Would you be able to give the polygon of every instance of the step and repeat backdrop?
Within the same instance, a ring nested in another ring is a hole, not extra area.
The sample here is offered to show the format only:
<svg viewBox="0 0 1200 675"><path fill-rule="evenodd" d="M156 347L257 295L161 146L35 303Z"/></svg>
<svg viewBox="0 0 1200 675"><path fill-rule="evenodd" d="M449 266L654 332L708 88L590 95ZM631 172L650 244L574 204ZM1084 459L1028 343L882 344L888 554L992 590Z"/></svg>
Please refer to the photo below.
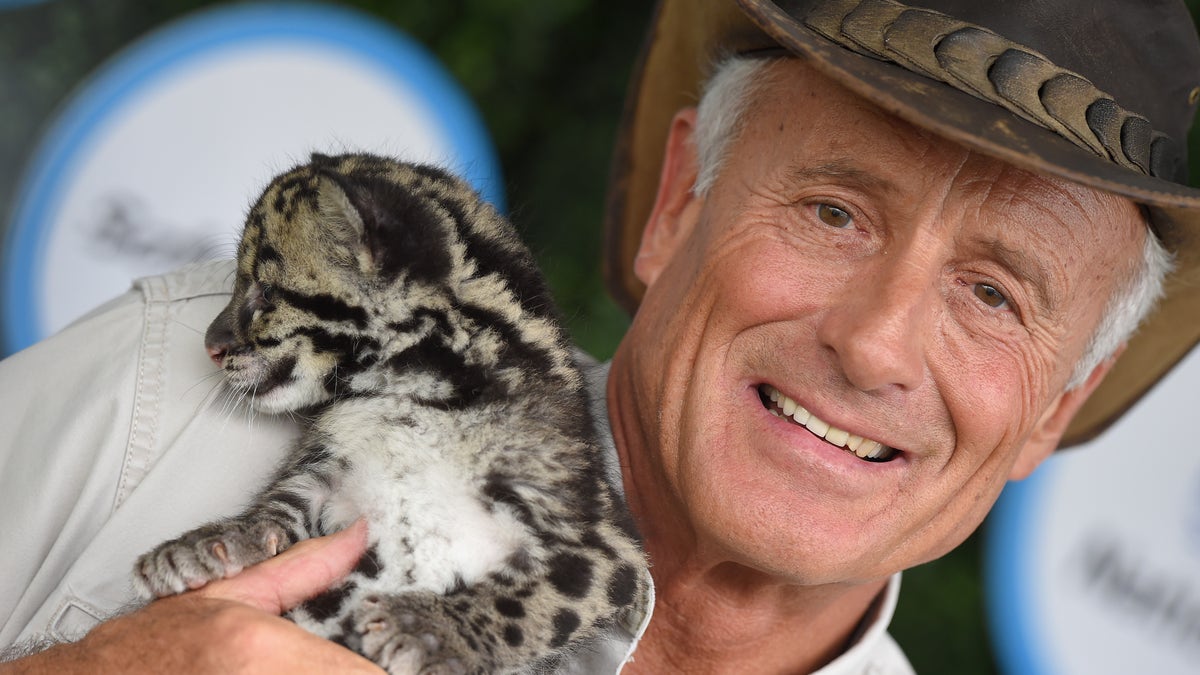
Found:
<svg viewBox="0 0 1200 675"><path fill-rule="evenodd" d="M128 288L131 279L199 260L231 255L245 208L271 176L313 153L364 149L447 166L466 175L487 198L503 208L503 184L493 146L469 98L420 44L390 25L357 11L329 4L227 4L194 11L143 34L90 73L39 128L34 151L20 167L2 232L0 290L0 355L28 346ZM990 522L986 542L986 598L997 669L1013 675L1200 674L1200 452L1187 424L1200 410L1200 358L1194 355L1109 433L1088 446L1061 453L1031 479L1008 488ZM0 22L38 0L0 0ZM901 604L922 600L904 595Z"/></svg>
<svg viewBox="0 0 1200 675"><path fill-rule="evenodd" d="M993 638L1005 672L1016 675L1093 674L1200 674L1200 442L1194 439L1190 423L1200 414L1200 354L1194 352L1111 430L1090 444L1060 452L1024 482L1010 484L991 517L988 542L987 592Z"/></svg>
<svg viewBox="0 0 1200 675"><path fill-rule="evenodd" d="M232 255L238 226L251 201L272 176L316 152L331 153L362 149L445 166L464 174L489 199L501 207L503 184L489 137L468 97L422 47L400 32L362 14L331 5L248 4L200 11L168 24L134 42L84 80L46 128L18 184L3 250L4 349L9 354L59 329L98 304L128 288L131 279L207 258Z"/></svg>

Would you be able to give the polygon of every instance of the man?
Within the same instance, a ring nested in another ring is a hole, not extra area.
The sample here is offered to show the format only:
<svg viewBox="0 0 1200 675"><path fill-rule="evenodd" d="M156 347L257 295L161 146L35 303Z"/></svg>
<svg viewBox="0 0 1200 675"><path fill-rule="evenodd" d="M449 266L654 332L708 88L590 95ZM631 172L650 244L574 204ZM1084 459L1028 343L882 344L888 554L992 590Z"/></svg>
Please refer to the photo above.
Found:
<svg viewBox="0 0 1200 675"><path fill-rule="evenodd" d="M1200 49L1183 8L1156 3L925 1L940 11L911 10L892 1L730 2L669 0L660 7L617 155L609 260L618 295L638 312L608 371L605 401L626 495L652 559L655 597L575 672L613 672L637 646L623 672L911 672L885 631L896 598L895 574L948 552L979 524L1007 479L1026 476L1065 439L1070 443L1103 430L1196 341L1182 313L1199 300L1190 237L1200 212L1200 193L1181 185L1181 148L1199 91ZM178 382L195 383L206 360L162 353L184 342L176 323L202 321L223 303L210 267L142 283L140 294L129 297L82 324L110 345L113 374L90 358L74 370L97 371L93 381L129 380L136 394L117 398L115 417L156 405L161 415L133 413L133 432L87 428L99 437L130 438L106 479L65 479L117 490L113 512L26 507L31 536L61 522L64 534L36 540L53 573L27 572L17 605L22 636L95 624L96 598L119 595L94 578L122 576L104 563L136 554L172 518L206 519L238 494L268 460L238 456L224 447L245 440L241 423L219 431ZM306 543L246 573L99 625L76 643L8 664L10 671L369 670L369 665L335 646L318 642L273 615L330 584L354 563L363 546L362 528ZM117 521L142 518L184 489L201 503L191 515L156 514L142 528ZM1161 310L1130 340L1170 267L1160 237L1172 244L1179 258ZM719 68L698 110L682 104L714 53L733 54ZM5 378L34 372L63 347L20 356ZM220 462L238 464L209 470L195 458L203 441ZM41 486L36 461L11 462Z"/></svg>

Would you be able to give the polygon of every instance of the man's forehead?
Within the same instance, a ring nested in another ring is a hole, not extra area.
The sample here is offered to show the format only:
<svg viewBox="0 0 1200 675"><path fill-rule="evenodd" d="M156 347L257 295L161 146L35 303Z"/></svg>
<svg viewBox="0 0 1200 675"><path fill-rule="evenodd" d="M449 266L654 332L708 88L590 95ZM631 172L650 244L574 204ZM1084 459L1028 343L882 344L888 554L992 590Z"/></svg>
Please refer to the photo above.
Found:
<svg viewBox="0 0 1200 675"><path fill-rule="evenodd" d="M841 154L837 156L813 156L811 163L798 159L787 166L785 180L802 190L830 187L860 195L868 201L860 206L877 210L876 216L885 221L936 214L942 227L952 228L972 249L1023 271L1042 288L1056 288L1050 259L1062 259L1077 253L1087 257L1099 253L1113 262L1138 256L1142 236L1149 234L1138 206L1124 197L1007 167L988 157L978 158L987 166L970 168L965 161L957 174L947 173L942 166L907 166L907 170L879 160L877 156Z"/></svg>
<svg viewBox="0 0 1200 675"><path fill-rule="evenodd" d="M1146 226L1138 205L1127 198L1012 167L998 160L964 150L959 157L948 157L943 161L930 161L928 154L910 158L876 152L888 139L875 139L866 133L855 133L853 144L837 143L824 147L793 147L797 151L783 167L784 180L798 187L826 185L849 189L886 200L890 206L932 201L951 207L973 211L1003 223L1016 220L1040 222L1046 226L1061 225L1086 236L1110 236L1118 232L1136 232Z"/></svg>
<svg viewBox="0 0 1200 675"><path fill-rule="evenodd" d="M997 208L1010 208L1040 214L1046 220L1061 220L1090 232L1100 217L1125 223L1135 233L1147 224L1138 206L1126 197L1013 166L1001 160L974 151L896 117L820 73L801 59L783 58L772 64L770 73L751 95L756 99L750 110L761 107L778 111L761 122L766 125L777 125L782 114L788 126L808 130L802 148L787 143L780 146L794 151L785 164L791 178L803 181L823 178L857 184L874 192L900 195L923 187L912 185L937 181L952 169L961 175L958 188L966 196L982 198Z"/></svg>
<svg viewBox="0 0 1200 675"><path fill-rule="evenodd" d="M833 159L812 165L801 162L788 165L789 178L799 184L818 183L826 181L855 186L864 191L876 193L900 194L903 189L886 176L859 166L851 160L843 158Z"/></svg>
<svg viewBox="0 0 1200 675"><path fill-rule="evenodd" d="M1100 291L1094 284L1102 277L1118 283L1141 257L1141 243L1148 230L1137 206L1125 197L1014 167L999 160L964 148L900 121L851 94L826 91L826 96L777 101L797 123L798 142L778 142L778 118L770 113L763 118L765 134L755 134L786 155L780 166L788 190L807 197L823 195L864 200L860 205L882 221L874 225L899 226L905 218L933 218L938 226L952 231L956 255L991 260L1026 281L1042 307L1057 316L1078 293ZM748 158L761 157L762 148L748 148Z"/></svg>

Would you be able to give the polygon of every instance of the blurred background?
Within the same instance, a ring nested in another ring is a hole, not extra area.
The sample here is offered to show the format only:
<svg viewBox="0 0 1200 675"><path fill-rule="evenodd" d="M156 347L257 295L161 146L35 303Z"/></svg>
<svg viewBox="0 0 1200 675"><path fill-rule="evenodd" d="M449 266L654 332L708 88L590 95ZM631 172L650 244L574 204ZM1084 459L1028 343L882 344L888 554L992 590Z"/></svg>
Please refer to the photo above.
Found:
<svg viewBox="0 0 1200 675"><path fill-rule="evenodd" d="M579 345L602 359L611 355L628 319L603 292L599 264L601 214L612 143L629 75L654 3L647 0L441 0L437 2L360 0L338 3L411 37L436 57L472 100L495 148L503 183L498 189L507 210L538 256ZM0 219L0 241L8 241L18 195L46 131L93 74L130 45L165 25L208 8L238 4L188 0L0 0ZM890 629L918 671L925 674L995 673L999 670L986 626L981 535L976 535L950 556L906 573L899 612ZM231 253L237 223L231 223L195 257ZM1194 16L1200 0L1189 1ZM1193 142L1192 163L1200 156Z"/></svg>

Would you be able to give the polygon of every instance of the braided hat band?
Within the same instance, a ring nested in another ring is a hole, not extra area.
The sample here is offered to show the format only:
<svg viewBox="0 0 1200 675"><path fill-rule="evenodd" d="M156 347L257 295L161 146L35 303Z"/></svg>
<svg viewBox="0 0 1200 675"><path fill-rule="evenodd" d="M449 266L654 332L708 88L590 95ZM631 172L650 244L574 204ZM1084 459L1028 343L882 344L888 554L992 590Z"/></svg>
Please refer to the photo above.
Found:
<svg viewBox="0 0 1200 675"><path fill-rule="evenodd" d="M1082 75L1058 66L1037 51L1007 39L990 30L929 9L913 8L894 0L826 0L815 5L804 19L805 25L825 37L857 53L891 62L997 105L1033 123L1052 131L1073 143L1125 168L1179 183L1186 179L1178 142L1154 129L1148 119L1124 109Z"/></svg>

